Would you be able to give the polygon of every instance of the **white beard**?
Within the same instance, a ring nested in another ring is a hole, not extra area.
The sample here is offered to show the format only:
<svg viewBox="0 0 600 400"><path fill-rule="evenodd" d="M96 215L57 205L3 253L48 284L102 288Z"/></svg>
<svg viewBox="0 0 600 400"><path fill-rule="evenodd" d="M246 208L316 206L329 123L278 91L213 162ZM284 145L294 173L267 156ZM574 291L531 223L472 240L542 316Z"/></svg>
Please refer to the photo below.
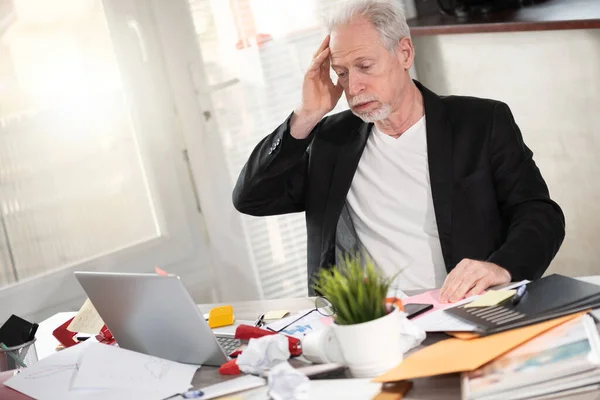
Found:
<svg viewBox="0 0 600 400"><path fill-rule="evenodd" d="M375 101L379 102L379 100L374 96L366 94L360 94L348 100L348 103L350 106L353 113L364 121L370 123L378 121L385 119L390 115L391 109L390 105L379 103L382 105L380 107L374 110L362 112L355 111L352 107L356 106L358 104L362 104L371 101Z"/></svg>
<svg viewBox="0 0 600 400"><path fill-rule="evenodd" d="M352 109L351 110L354 114L360 118L365 122L369 123L373 123L388 118L391 111L391 107L387 104L383 104L382 106L374 110L365 112L358 112Z"/></svg>

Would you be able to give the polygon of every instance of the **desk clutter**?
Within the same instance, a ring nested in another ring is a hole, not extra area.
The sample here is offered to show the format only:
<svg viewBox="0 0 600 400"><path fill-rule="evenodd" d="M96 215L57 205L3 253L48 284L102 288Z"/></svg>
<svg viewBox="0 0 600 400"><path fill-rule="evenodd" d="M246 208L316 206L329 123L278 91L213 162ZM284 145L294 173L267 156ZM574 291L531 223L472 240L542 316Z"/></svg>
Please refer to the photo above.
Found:
<svg viewBox="0 0 600 400"><path fill-rule="evenodd" d="M394 382L454 373L461 373L463 398L469 400L504 400L534 398L542 395L555 394L561 398L569 394L600 388L600 338L596 324L589 311L600 306L600 286L555 274L535 281L513 285L503 290L494 291L447 306L436 304L437 310L416 318L415 322L430 332L444 328L465 327L457 332L447 332L456 337L440 341L415 352L407 357L396 367L374 380L380 382ZM434 303L439 297L435 290L418 296L416 302L427 296Z"/></svg>
<svg viewBox="0 0 600 400"><path fill-rule="evenodd" d="M600 336L590 310L600 306L600 286L559 275L551 275L533 282L523 281L451 304L440 304L439 289L402 300L403 304L432 304L432 309L400 324L403 343L410 344L392 367L367 379L356 379L348 359L352 355L336 344L338 337L334 316L320 311L320 306L291 313L286 310L257 312L257 321L236 321L232 306L215 306L207 315L206 324L231 328L232 337L243 343L218 370L230 380L204 387L192 387L192 379L200 367L120 348L88 298L77 314L53 329L53 335L61 344L61 350L39 361L12 365L19 369L0 386L0 398L7 398L4 393L39 399L178 399L189 398L210 399L233 395L235 399L255 398L316 399L336 397L398 400L411 390L412 383L423 378L453 374L460 375L462 400L518 400L552 394L562 398L572 393L600 389ZM35 340L36 325L14 316L0 330L0 339L11 345L22 345ZM419 332L447 332L451 337L410 352L410 348L422 343ZM524 316L513 318L517 312ZM398 310L397 317L405 314Z"/></svg>
<svg viewBox="0 0 600 400"><path fill-rule="evenodd" d="M514 301L504 301L485 307L467 307L468 305L451 308L447 312L475 326L475 331L481 335L488 335L551 319L579 311L600 307L600 287L596 285L559 275L554 274L520 287L521 291Z"/></svg>

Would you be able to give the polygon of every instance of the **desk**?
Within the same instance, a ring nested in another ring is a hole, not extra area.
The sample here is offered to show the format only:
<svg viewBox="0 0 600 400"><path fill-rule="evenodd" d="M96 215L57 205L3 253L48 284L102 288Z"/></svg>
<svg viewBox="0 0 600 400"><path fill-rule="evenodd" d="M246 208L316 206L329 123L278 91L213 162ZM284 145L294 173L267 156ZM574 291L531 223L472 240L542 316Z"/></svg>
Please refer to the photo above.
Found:
<svg viewBox="0 0 600 400"><path fill-rule="evenodd" d="M405 399L409 400L416 399L447 400L460 399L460 382L458 373L450 375L419 379L414 380L414 386ZM314 300L310 298L289 298L274 300L253 301L234 303L229 303L234 307L236 318L240 320L255 320L258 315L263 312L276 309L287 309L292 313L309 308L314 307ZM51 331L75 313L59 313L41 323L38 332L38 341L42 346L37 349L41 359L46 355L43 350L57 345L54 339L51 335ZM192 383L196 389L212 384L235 378L235 376L220 376L216 367L202 366L193 379ZM595 391L569 397L574 400L595 400L600 398L600 391ZM444 334L428 334L422 347L448 337ZM204 304L198 305L202 312L207 313L210 309L220 304ZM583 278L593 283L600 284L598 277ZM298 360L292 360L292 364L299 364ZM406 293L410 295L417 293Z"/></svg>
<svg viewBox="0 0 600 400"><path fill-rule="evenodd" d="M457 400L461 398L460 381L458 374L447 375L413 380L414 386L405 399L410 400L423 399L438 400ZM240 303L230 303L234 307L236 319L255 320L260 313L270 310L279 309L286 309L292 312L314 307L314 300L307 298L300 298L296 299L288 299L255 301ZM207 385L228 380L236 377L220 376L216 367L203 366L196 374L192 383L198 389ZM567 397L573 400L596 400L600 398L600 390ZM429 333L422 346L426 346L435 342L450 337L444 334L433 334ZM213 307L221 304L204 304L199 306L203 313L207 312ZM596 278L589 278L592 283L600 284L600 280Z"/></svg>

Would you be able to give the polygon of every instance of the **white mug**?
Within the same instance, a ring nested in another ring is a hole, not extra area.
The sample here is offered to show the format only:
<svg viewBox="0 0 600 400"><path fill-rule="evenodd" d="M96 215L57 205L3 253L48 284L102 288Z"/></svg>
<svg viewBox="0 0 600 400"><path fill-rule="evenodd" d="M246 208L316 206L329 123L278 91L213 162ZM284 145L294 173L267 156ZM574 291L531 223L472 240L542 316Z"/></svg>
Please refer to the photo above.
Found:
<svg viewBox="0 0 600 400"><path fill-rule="evenodd" d="M302 341L303 356L308 360L315 363L337 363L349 367L352 376L356 378L370 378L380 375L401 362L406 351L423 339L407 334L406 325L407 321L405 313L395 309L394 311L379 319L363 323L345 326L333 324L318 331L307 334Z"/></svg>

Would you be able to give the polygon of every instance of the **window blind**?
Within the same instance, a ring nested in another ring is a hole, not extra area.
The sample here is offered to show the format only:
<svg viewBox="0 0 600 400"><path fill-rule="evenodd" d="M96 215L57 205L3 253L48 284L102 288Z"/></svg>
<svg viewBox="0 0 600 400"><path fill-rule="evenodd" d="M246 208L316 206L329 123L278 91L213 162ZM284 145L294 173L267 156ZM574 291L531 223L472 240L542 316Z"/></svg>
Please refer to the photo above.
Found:
<svg viewBox="0 0 600 400"><path fill-rule="evenodd" d="M225 151L230 183L232 188L242 167L253 149L260 140L279 126L300 102L303 76L326 32L321 23L322 17L341 1L335 0L284 1L276 0L189 0L190 6L209 86L216 88L210 94L215 113L220 137ZM307 294L306 247L306 233L304 213L259 218L243 216L243 224L250 249L249 261L258 272L264 298L303 296ZM343 98L332 113L347 109L346 102Z"/></svg>

